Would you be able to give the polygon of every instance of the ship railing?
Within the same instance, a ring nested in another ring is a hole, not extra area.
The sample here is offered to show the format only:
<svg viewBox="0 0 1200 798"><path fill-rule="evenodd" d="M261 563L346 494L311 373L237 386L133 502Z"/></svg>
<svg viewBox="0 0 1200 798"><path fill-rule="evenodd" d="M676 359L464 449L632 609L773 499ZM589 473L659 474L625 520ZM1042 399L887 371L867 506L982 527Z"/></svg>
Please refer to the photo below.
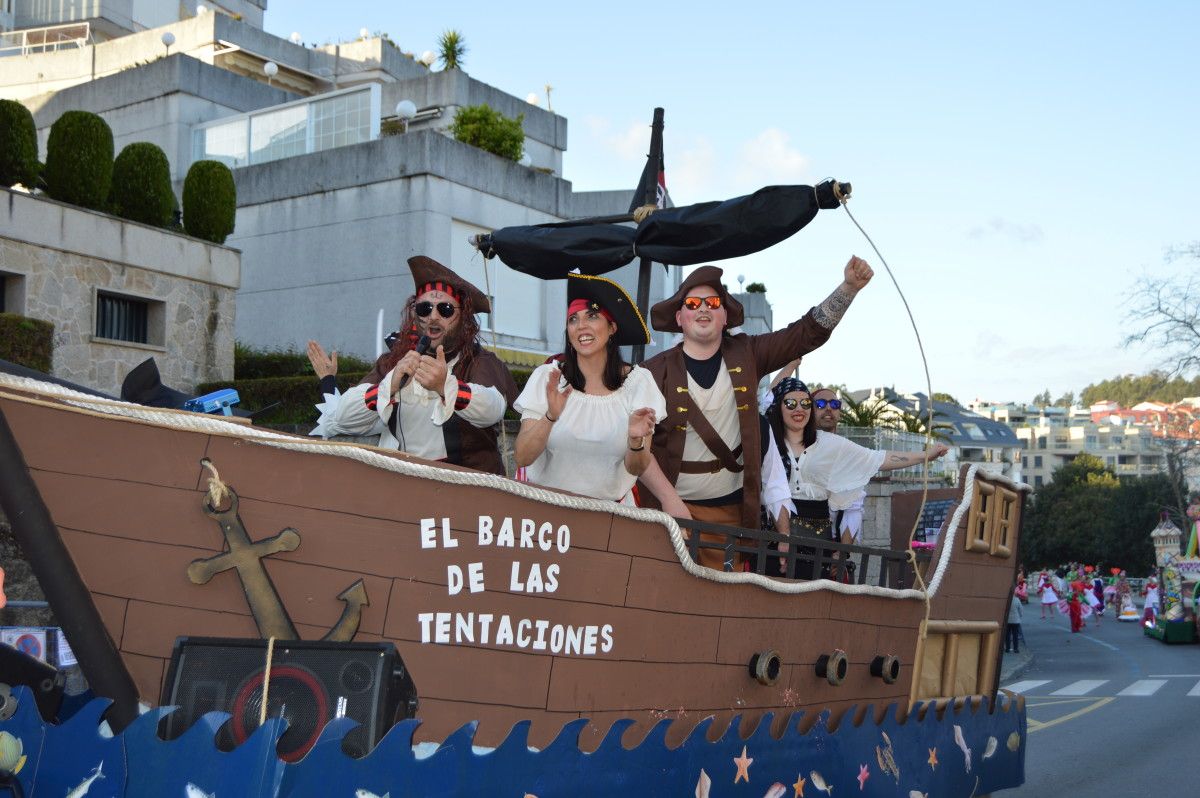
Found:
<svg viewBox="0 0 1200 798"><path fill-rule="evenodd" d="M698 562L701 548L722 551L726 571L732 571L734 561L749 563L749 570L764 575L779 575L773 564L781 562L784 577L790 579L824 578L854 584L866 584L895 589L907 589L915 586L913 571L905 551L837 542L816 537L784 535L772 530L758 530L687 519L676 519L682 529L690 531L686 544L693 559ZM931 551L916 551L917 567L923 571L932 556ZM789 543L788 551L782 554L777 548L780 543ZM697 533L705 533L709 539L704 539Z"/></svg>

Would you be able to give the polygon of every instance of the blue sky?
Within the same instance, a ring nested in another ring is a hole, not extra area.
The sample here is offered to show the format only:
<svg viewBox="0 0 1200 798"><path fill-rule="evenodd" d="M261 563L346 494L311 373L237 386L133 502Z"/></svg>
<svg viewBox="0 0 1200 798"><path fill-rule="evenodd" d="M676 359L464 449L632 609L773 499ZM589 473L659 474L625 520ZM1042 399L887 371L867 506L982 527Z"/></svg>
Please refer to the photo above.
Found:
<svg viewBox="0 0 1200 798"><path fill-rule="evenodd" d="M733 197L773 183L813 183L831 175L855 185L851 210L887 258L912 307L925 344L934 391L947 391L961 400L1026 401L1046 387L1056 396L1121 373L1142 372L1159 364L1154 352L1124 348L1126 300L1138 276L1179 274L1200 264L1166 261L1165 252L1199 239L1200 129L1200 4L1188 2L930 3L671 3L616 5L548 3L395 3L273 0L265 17L268 32L318 42L354 39L361 28L387 33L406 52L433 50L442 30L458 29L468 45L463 67L471 76L522 98L552 84L551 107L570 121L563 176L578 190L634 188L647 149L652 108L663 106L668 187L677 205ZM869 259L878 273L827 345L805 359L801 376L812 381L924 391L924 369L903 306L877 257L843 211L824 211L806 229L768 252L721 264L731 286L739 273L766 284L778 326L800 315L835 287L850 253Z"/></svg>

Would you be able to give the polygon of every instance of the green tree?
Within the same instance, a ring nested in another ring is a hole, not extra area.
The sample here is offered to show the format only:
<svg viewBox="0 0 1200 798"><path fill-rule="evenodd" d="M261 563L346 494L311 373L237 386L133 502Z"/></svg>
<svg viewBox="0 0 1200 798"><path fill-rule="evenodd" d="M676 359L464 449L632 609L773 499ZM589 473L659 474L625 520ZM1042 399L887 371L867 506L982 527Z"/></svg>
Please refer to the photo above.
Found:
<svg viewBox="0 0 1200 798"><path fill-rule="evenodd" d="M857 402L848 395L842 395L843 406L841 418L841 424L852 427L878 427L887 426L888 418L895 413L887 403L876 398L866 398L861 402Z"/></svg>
<svg viewBox="0 0 1200 798"><path fill-rule="evenodd" d="M749 293L766 293L766 285L760 282L752 282L746 286L745 292Z"/></svg>
<svg viewBox="0 0 1200 798"><path fill-rule="evenodd" d="M1084 406L1104 401L1115 401L1123 407L1132 407L1142 402L1151 401L1166 403L1175 403L1187 397L1200 395L1200 376L1188 380L1178 375L1172 377L1167 371L1153 370L1143 375L1122 375L1088 385L1081 393L1081 402Z"/></svg>
<svg viewBox="0 0 1200 798"><path fill-rule="evenodd" d="M462 34L456 30L446 30L440 36L438 42L438 57L444 70L460 69L462 65L462 59L467 50Z"/></svg>
<svg viewBox="0 0 1200 798"><path fill-rule="evenodd" d="M944 402L961 407L961 403L950 394L942 392L935 392L932 396L933 401Z"/></svg>
<svg viewBox="0 0 1200 798"><path fill-rule="evenodd" d="M519 114L515 119L510 119L486 104L460 107L451 126L452 135L458 140L513 161L520 160L524 147L523 114Z"/></svg>
<svg viewBox="0 0 1200 798"><path fill-rule="evenodd" d="M110 200L110 212L127 219L160 227L167 227L171 222L176 202L171 182L168 158L161 148L150 142L134 142L123 148L114 161Z"/></svg>
<svg viewBox="0 0 1200 798"><path fill-rule="evenodd" d="M111 129L100 116L86 111L72 110L64 113L52 124L47 143L46 161L43 173L47 194L61 201L97 210L105 210L110 190L113 166L114 145Z"/></svg>
<svg viewBox="0 0 1200 798"><path fill-rule="evenodd" d="M183 190L183 222L186 232L190 235L220 244L234 231L236 218L236 186L231 171L225 164L211 160L201 160L192 164L185 178Z"/></svg>
<svg viewBox="0 0 1200 798"><path fill-rule="evenodd" d="M0 186L10 187L19 183L29 189L35 188L39 171L36 128L31 112L22 104L12 100L0 99Z"/></svg>
<svg viewBox="0 0 1200 798"><path fill-rule="evenodd" d="M1073 392L1067 391L1052 403L1055 407L1070 408L1075 405L1075 396Z"/></svg>
<svg viewBox="0 0 1200 798"><path fill-rule="evenodd" d="M1051 395L1048 388L1041 393L1034 396L1031 403L1038 407L1050 406L1052 404Z"/></svg>
<svg viewBox="0 0 1200 798"><path fill-rule="evenodd" d="M953 431L953 426L947 423L938 421L938 417L945 418L945 414L939 411L934 411L932 429L929 424L929 413L913 413L905 411L891 418L890 425L899 430L924 435L928 435L935 440L950 442L951 438L949 433Z"/></svg>
<svg viewBox="0 0 1200 798"><path fill-rule="evenodd" d="M1124 567L1132 573L1146 573L1153 564L1153 549L1149 534L1156 524L1160 510L1172 503L1175 490L1170 477L1161 474L1120 480L1094 456L1083 454L1053 473L1053 481L1034 492L1023 526L1022 559L1031 568L1050 566L1073 560Z"/></svg>

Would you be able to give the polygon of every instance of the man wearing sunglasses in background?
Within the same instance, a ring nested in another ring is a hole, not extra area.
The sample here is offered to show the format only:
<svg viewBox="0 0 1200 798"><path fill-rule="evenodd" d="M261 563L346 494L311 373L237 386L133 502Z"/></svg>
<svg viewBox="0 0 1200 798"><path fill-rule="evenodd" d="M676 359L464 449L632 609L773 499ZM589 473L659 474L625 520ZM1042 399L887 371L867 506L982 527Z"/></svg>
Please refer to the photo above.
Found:
<svg viewBox="0 0 1200 798"><path fill-rule="evenodd" d="M416 291L407 301L401 332L362 383L347 391L332 412L332 419L320 421L326 434L380 434L379 446L503 475L505 471L497 443L500 420L518 392L510 372L496 356L479 346L476 312L491 312L489 300L479 289L433 259L419 255L408 260Z"/></svg>
<svg viewBox="0 0 1200 798"><path fill-rule="evenodd" d="M843 282L819 305L782 330L755 336L727 334L727 329L743 324L744 310L721 283L722 270L714 266L700 266L685 279L676 294L652 307L651 324L658 331L683 333L682 343L644 362L667 400L668 414L655 431L652 463L642 476L640 500L678 517L758 529L759 523L763 455L756 393L761 377L824 344L858 292L868 283L874 273L866 262L853 256L845 267ZM724 555L719 550L701 549L701 563L719 569Z"/></svg>
<svg viewBox="0 0 1200 798"><path fill-rule="evenodd" d="M863 521L863 508L866 493L864 489L853 503L843 510L830 510L830 516L833 527L842 543L859 544ZM816 429L837 435L837 428L840 422L842 403L834 389L822 388L812 392L813 410Z"/></svg>

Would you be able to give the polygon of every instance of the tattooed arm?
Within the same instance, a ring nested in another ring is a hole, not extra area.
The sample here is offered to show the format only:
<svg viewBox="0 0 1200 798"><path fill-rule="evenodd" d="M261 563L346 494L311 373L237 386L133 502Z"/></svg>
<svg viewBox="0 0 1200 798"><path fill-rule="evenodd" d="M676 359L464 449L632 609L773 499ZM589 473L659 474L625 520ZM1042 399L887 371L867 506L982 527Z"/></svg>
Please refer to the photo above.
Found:
<svg viewBox="0 0 1200 798"><path fill-rule="evenodd" d="M853 255L845 267L843 281L830 296L814 309L813 316L814 320L825 329L832 330L841 320L856 294L873 278L873 271L867 262Z"/></svg>
<svg viewBox="0 0 1200 798"><path fill-rule="evenodd" d="M916 465L942 457L948 452L948 447L944 444L936 444L932 449L918 452L901 452L887 451L884 460L879 470L883 472Z"/></svg>

